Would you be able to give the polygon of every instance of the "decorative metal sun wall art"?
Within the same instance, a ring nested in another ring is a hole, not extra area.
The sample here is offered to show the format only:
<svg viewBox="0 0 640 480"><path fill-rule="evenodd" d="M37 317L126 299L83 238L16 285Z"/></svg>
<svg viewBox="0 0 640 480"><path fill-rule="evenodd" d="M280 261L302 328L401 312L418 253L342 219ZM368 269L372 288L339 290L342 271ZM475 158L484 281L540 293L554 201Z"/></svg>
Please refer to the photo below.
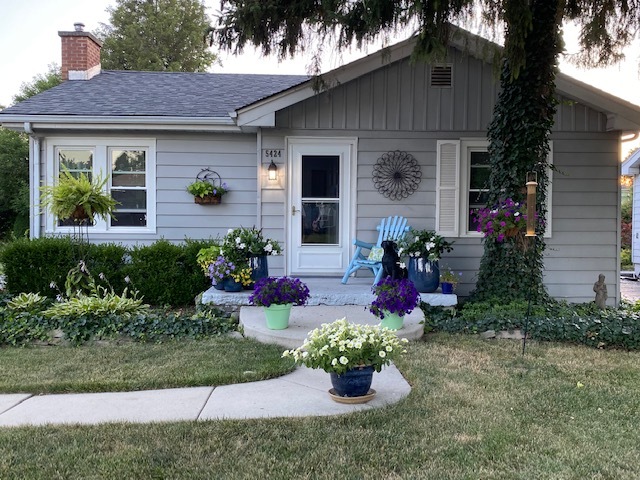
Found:
<svg viewBox="0 0 640 480"><path fill-rule="evenodd" d="M415 192L419 185L421 180L421 169L416 159L410 154L406 152L396 150L385 153L377 160L373 170L373 182L375 187L379 193L392 200L400 200L409 196Z"/></svg>

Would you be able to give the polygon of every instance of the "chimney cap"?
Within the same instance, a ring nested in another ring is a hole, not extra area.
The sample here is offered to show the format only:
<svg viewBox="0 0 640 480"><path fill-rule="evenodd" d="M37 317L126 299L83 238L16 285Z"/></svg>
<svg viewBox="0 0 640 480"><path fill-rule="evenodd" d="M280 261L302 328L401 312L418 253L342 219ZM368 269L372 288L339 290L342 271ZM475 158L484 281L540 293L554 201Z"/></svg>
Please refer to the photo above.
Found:
<svg viewBox="0 0 640 480"><path fill-rule="evenodd" d="M84 30L85 24L81 22L78 22L74 23L74 30L77 32L83 32Z"/></svg>

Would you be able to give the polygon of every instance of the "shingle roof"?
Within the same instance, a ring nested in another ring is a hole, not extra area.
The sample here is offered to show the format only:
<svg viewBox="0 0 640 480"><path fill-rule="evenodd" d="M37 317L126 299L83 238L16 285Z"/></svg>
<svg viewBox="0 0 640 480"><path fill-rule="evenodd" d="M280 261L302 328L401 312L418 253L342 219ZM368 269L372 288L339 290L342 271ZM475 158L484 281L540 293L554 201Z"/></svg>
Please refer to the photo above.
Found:
<svg viewBox="0 0 640 480"><path fill-rule="evenodd" d="M308 76L163 72L116 71L104 71L89 80L66 81L60 85L4 110L0 114L25 115L125 116L219 117L227 117L230 112L309 80Z"/></svg>

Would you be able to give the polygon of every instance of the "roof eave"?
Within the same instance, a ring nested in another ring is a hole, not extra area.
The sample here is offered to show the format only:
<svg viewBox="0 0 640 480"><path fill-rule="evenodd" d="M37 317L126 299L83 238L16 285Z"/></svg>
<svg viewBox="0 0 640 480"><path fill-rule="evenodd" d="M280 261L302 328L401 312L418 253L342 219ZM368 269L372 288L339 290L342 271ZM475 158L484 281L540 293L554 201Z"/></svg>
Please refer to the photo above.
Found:
<svg viewBox="0 0 640 480"><path fill-rule="evenodd" d="M607 114L607 131L636 131L640 130L640 107L578 80L565 74L559 73L556 77L556 89L559 94L575 100L585 105Z"/></svg>
<svg viewBox="0 0 640 480"><path fill-rule="evenodd" d="M156 116L87 116L53 115L8 115L0 115L0 125L9 129L23 131L25 123L30 123L32 130L103 130L134 130L201 131L223 131L228 132L241 130L230 117L178 117Z"/></svg>

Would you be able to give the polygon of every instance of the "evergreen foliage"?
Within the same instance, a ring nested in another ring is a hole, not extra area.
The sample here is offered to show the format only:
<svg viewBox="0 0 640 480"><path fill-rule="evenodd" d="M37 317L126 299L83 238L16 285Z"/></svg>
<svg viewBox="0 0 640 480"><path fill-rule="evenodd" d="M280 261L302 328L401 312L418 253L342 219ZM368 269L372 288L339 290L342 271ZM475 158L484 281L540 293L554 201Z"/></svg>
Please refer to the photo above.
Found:
<svg viewBox="0 0 640 480"><path fill-rule="evenodd" d="M29 227L29 148L28 137L23 133L0 128L0 236L5 236L12 232L18 237L23 236ZM53 87L61 82L60 68L52 63L45 74L38 74L29 82L22 83L20 90L13 98L13 103L18 103Z"/></svg>
<svg viewBox="0 0 640 480"><path fill-rule="evenodd" d="M208 50L204 37L209 21L204 5L197 0L116 0L116 6L107 9L110 14L110 24L102 24L96 35L103 40L101 55L102 68L106 70L177 71L184 72L204 72L216 59L216 55Z"/></svg>

